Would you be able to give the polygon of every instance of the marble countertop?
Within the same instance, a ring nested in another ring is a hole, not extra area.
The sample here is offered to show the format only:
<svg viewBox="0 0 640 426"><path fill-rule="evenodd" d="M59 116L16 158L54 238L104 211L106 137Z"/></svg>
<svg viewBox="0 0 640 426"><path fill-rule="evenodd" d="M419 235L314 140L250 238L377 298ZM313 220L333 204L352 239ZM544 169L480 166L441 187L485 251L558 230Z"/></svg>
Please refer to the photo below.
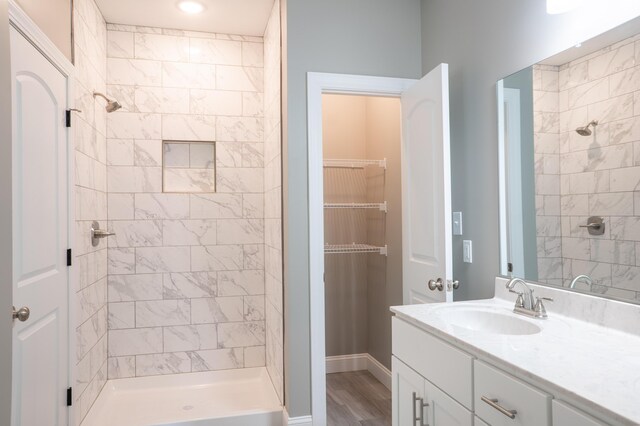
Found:
<svg viewBox="0 0 640 426"><path fill-rule="evenodd" d="M640 336L590 323L556 313L550 312L547 320L531 319L518 314L517 318L537 324L542 330L538 333L530 335L503 335L471 330L447 323L438 311L442 312L444 304L402 306L390 308L397 317L447 341L482 359L503 367L523 378L528 378L551 391L556 398L569 400L589 407L606 417L624 424L640 424ZM494 299L454 303L452 307L478 307L512 315L514 300Z"/></svg>

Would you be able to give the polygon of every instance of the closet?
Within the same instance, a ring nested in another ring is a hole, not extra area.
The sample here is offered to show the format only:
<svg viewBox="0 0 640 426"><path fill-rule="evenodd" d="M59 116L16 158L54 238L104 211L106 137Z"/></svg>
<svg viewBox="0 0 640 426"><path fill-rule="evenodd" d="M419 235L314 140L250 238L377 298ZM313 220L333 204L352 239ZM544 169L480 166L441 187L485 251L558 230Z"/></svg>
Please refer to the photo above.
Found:
<svg viewBox="0 0 640 426"><path fill-rule="evenodd" d="M385 397L391 385L390 375L391 351L390 306L402 304L402 277L400 127L400 101L396 98L327 94L323 98L324 227L325 237L325 317L327 368L328 412L329 425L345 421L386 420ZM347 394L363 401L370 399L378 401L367 409L367 402L357 402L364 405L364 418L340 417L351 410L340 397ZM335 423L330 420L337 413L341 413ZM366 393L376 388L375 396Z"/></svg>

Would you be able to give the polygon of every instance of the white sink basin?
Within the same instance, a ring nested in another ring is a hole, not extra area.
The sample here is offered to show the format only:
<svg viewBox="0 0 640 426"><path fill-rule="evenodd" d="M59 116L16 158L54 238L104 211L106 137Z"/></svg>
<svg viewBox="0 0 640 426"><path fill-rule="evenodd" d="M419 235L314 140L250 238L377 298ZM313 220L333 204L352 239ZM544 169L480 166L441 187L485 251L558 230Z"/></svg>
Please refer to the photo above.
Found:
<svg viewBox="0 0 640 426"><path fill-rule="evenodd" d="M532 321L535 320L527 320L507 311L479 307L457 306L454 304L444 306L438 310L438 315L448 324L452 326L469 330L493 334L510 335L530 335L538 333L543 329Z"/></svg>

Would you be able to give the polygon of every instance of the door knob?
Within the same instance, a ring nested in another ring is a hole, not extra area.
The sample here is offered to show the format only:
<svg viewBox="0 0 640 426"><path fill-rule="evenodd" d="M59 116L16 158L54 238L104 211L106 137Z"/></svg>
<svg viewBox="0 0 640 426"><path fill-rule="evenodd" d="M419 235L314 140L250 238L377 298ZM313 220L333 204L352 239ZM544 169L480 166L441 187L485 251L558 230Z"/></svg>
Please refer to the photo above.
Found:
<svg viewBox="0 0 640 426"><path fill-rule="evenodd" d="M30 316L30 310L27 306L23 307L16 311L16 309L14 305L12 315L13 320L17 319L22 322L24 322L28 320Z"/></svg>
<svg viewBox="0 0 640 426"><path fill-rule="evenodd" d="M428 284L428 288L432 291L438 290L439 291L443 291L444 287L443 281L440 277L436 280L429 280Z"/></svg>

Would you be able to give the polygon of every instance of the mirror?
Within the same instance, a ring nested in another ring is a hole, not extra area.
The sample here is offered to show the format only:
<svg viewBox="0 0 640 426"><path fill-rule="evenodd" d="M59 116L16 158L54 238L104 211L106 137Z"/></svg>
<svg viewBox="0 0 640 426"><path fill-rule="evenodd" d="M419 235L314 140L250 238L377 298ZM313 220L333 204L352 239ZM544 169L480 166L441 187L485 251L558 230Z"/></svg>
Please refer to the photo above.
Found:
<svg viewBox="0 0 640 426"><path fill-rule="evenodd" d="M640 18L621 26L505 78L497 83L499 127L500 172L501 275L508 276L508 264L512 265L514 276L547 285L640 303Z"/></svg>

